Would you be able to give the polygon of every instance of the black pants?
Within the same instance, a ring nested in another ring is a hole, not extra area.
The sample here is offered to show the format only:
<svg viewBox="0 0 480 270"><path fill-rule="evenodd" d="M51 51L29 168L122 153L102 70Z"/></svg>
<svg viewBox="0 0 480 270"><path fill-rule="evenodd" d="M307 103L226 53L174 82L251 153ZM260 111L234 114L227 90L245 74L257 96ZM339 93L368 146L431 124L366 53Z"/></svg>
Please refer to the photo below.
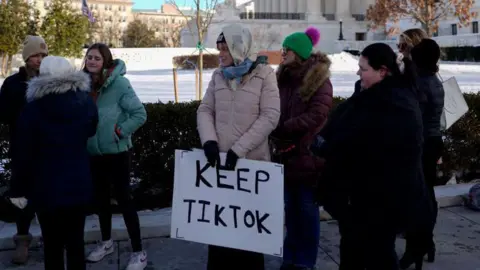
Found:
<svg viewBox="0 0 480 270"><path fill-rule="evenodd" d="M264 255L259 253L241 250L209 245L208 250L208 255L207 270L223 270L227 269L232 270L264 270Z"/></svg>
<svg viewBox="0 0 480 270"><path fill-rule="evenodd" d="M387 224L368 224L366 219L359 218L355 220L350 218L347 220L339 221L339 229L341 234L340 247L340 270L399 270L398 260L395 249L396 232L392 229L390 231Z"/></svg>
<svg viewBox="0 0 480 270"><path fill-rule="evenodd" d="M16 221L17 233L19 235L28 235L31 223L35 216L35 212L31 205L27 203L27 206L23 209L18 209Z"/></svg>
<svg viewBox="0 0 480 270"><path fill-rule="evenodd" d="M124 152L117 154L97 156L91 158L91 167L95 190L96 212L98 212L103 242L111 239L112 213L110 197L111 186L113 186L114 195L117 201L123 216L131 242L133 252L137 252L142 251L141 237L140 230L139 218L132 201L130 189L130 175L131 169L130 165L131 159L130 152Z"/></svg>
<svg viewBox="0 0 480 270"><path fill-rule="evenodd" d="M68 270L86 270L84 247L84 229L86 216L84 207L69 207L60 209L54 211L42 212L37 213L43 238L44 248L44 256L45 270L64 270L64 249L66 250L67 266Z"/></svg>
<svg viewBox="0 0 480 270"><path fill-rule="evenodd" d="M441 137L429 137L425 139L423 150L423 158L422 156L424 177L427 190L433 209L433 220L432 224L435 224L438 216L438 203L436 199L434 190L437 180L437 162L443 153L444 147L443 141ZM416 228L416 231L406 232L406 251L411 252L419 256L423 256L429 248L434 248L433 234L434 226L428 228Z"/></svg>
<svg viewBox="0 0 480 270"><path fill-rule="evenodd" d="M434 212L434 221L436 222L437 217L438 213L438 204L435 196L434 187L437 181L437 163L439 159L443 154L444 146L443 141L441 137L430 137L425 139L423 150L423 167L424 177L425 181L433 208Z"/></svg>

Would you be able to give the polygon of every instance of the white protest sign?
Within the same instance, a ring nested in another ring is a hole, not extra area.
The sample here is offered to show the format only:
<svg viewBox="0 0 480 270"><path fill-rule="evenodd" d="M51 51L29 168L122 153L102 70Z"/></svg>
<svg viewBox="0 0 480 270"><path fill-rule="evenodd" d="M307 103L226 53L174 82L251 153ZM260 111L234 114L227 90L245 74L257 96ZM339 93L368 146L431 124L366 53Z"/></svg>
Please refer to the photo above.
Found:
<svg viewBox="0 0 480 270"><path fill-rule="evenodd" d="M218 170L210 167L202 151L175 150L175 165L174 188L172 206L171 237L184 240L262 253L282 257L283 253L284 221L284 178L282 165L269 162L239 159L235 171ZM221 153L221 164L225 164L225 154Z"/></svg>
<svg viewBox="0 0 480 270"><path fill-rule="evenodd" d="M459 86L455 77L452 77L447 80L442 82L444 90L445 95L444 100L444 106L441 117L441 127L445 130L449 128L465 114L469 109Z"/></svg>

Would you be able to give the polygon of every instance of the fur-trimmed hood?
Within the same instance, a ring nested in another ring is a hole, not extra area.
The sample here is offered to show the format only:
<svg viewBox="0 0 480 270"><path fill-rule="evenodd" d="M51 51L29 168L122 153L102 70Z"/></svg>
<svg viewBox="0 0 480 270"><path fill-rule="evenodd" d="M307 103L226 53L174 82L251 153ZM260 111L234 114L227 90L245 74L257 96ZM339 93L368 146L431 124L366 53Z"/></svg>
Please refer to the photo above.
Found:
<svg viewBox="0 0 480 270"><path fill-rule="evenodd" d="M280 65L277 72L277 78L280 90L283 88L282 85L287 85L290 87L298 87L301 98L304 102L308 101L319 88L329 79L331 74L330 71L331 61L326 54L318 52L312 54L307 60L302 63L294 63L286 66ZM300 85L297 84L301 81Z"/></svg>
<svg viewBox="0 0 480 270"><path fill-rule="evenodd" d="M77 71L61 74L39 76L34 78L28 82L28 88L26 94L27 101L31 102L32 101L43 97L50 94L61 94L65 93L69 91L78 91L89 92L91 87L91 81L90 76L86 73L82 71Z"/></svg>

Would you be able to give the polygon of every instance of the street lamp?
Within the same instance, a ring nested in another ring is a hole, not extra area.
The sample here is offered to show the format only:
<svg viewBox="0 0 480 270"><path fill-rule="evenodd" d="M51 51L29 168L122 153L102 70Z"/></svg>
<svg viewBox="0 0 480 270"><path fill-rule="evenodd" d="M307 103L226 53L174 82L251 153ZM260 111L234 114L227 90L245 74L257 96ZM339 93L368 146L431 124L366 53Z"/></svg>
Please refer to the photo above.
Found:
<svg viewBox="0 0 480 270"><path fill-rule="evenodd" d="M340 28L339 37L338 39L340 40L344 40L343 35L343 22L341 18L339 21Z"/></svg>

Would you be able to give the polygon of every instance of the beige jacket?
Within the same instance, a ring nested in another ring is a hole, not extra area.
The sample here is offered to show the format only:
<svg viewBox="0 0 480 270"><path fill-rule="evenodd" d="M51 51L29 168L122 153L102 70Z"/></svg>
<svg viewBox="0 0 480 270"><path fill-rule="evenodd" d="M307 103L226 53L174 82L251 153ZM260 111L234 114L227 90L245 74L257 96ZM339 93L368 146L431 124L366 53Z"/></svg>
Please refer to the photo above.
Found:
<svg viewBox="0 0 480 270"><path fill-rule="evenodd" d="M251 73L246 75L240 85L233 89L218 68L213 74L205 95L197 111L197 125L202 145L209 140L218 141L220 152L227 152L230 148L241 158L270 161L270 152L268 142L268 136L277 126L280 115L280 100L275 71L269 65L259 64Z"/></svg>

